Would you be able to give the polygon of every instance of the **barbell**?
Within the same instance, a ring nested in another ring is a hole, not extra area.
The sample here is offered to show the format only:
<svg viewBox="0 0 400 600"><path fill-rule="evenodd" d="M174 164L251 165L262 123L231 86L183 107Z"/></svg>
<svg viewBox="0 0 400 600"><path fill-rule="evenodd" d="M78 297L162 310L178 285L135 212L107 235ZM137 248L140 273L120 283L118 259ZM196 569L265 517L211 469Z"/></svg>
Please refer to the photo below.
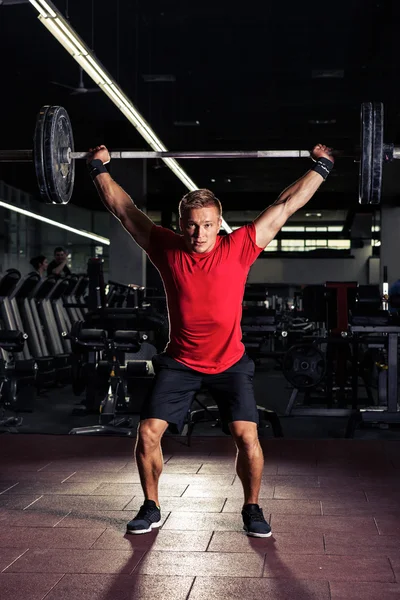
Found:
<svg viewBox="0 0 400 600"><path fill-rule="evenodd" d="M54 204L67 204L72 196L75 174L75 160L87 158L88 152L75 152L71 122L66 110L59 106L43 106L37 117L33 141L33 150L0 150L0 162L23 162L32 161L34 164L41 197L44 202ZM400 148L383 142L384 112L383 104L379 102L366 102L361 105L360 126L360 149L353 153L334 151L337 156L347 156L359 161L359 203L364 204L380 204L383 164L394 159L400 159ZM295 158L310 158L310 152L306 150L256 150L234 151L182 151L178 152L138 151L110 151L111 159L161 159L166 158L189 159Z"/></svg>

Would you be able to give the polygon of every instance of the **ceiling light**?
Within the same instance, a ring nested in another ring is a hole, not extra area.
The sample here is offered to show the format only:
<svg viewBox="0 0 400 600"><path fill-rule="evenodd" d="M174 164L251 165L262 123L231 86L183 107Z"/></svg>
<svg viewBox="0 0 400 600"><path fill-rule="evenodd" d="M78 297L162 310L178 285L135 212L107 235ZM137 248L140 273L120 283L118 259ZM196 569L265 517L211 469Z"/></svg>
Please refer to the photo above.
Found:
<svg viewBox="0 0 400 600"><path fill-rule="evenodd" d="M134 126L154 151L167 151L167 149L159 138L129 99L101 64L96 57L52 3L45 0L29 0L39 13L39 19L53 35L73 57L94 82L103 90L118 108ZM175 159L165 157L164 162L190 191L199 189ZM232 230L223 218L222 226L229 234Z"/></svg>
<svg viewBox="0 0 400 600"><path fill-rule="evenodd" d="M9 210L16 212L25 216L30 217L48 224L54 226L55 226L73 233L77 235L91 239L105 245L110 245L110 240L102 236L89 232L71 227L62 223L32 212L14 205L9 204L2 201L0 201L0 206Z"/></svg>
<svg viewBox="0 0 400 600"><path fill-rule="evenodd" d="M142 76L145 82L149 83L170 82L174 82L176 81L176 77L174 75L170 74L143 74Z"/></svg>
<svg viewBox="0 0 400 600"><path fill-rule="evenodd" d="M200 124L201 123L197 120L193 120L195 121L174 121L173 125L174 124L176 126L188 127L199 126Z"/></svg>
<svg viewBox="0 0 400 600"><path fill-rule="evenodd" d="M313 69L312 72L312 78L315 79L324 79L328 78L333 79L340 79L344 78L344 69Z"/></svg>
<svg viewBox="0 0 400 600"><path fill-rule="evenodd" d="M308 122L309 124L318 125L327 125L336 124L336 119L309 119Z"/></svg>

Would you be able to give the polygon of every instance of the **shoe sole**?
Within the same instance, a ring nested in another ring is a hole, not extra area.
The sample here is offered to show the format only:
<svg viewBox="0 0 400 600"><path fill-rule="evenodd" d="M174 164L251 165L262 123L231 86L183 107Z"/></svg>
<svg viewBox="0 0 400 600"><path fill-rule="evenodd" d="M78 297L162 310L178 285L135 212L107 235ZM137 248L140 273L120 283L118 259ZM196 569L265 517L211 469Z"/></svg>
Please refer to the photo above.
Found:
<svg viewBox="0 0 400 600"><path fill-rule="evenodd" d="M154 528L157 528L161 526L162 522L161 519L159 522L153 523L151 525L148 529L138 530L131 530L127 528L127 533L134 534L138 534L136 535L148 533Z"/></svg>
<svg viewBox="0 0 400 600"><path fill-rule="evenodd" d="M272 531L271 531L268 533L264 534L260 533L250 532L244 527L245 533L246 531L247 536L261 538L266 538L271 536L272 535Z"/></svg>

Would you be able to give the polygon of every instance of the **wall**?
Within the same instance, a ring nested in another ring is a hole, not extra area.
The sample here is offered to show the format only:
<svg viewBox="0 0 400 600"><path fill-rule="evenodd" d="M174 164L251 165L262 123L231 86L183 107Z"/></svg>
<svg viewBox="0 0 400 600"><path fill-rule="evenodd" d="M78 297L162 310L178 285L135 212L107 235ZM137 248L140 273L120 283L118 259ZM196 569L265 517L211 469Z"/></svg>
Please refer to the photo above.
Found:
<svg viewBox="0 0 400 600"><path fill-rule="evenodd" d="M352 249L353 258L306 258L273 258L270 252L266 258L258 259L251 268L248 280L249 283L270 283L303 284L321 284L327 281L356 281L362 284L368 284L368 259L371 254L371 246L366 245L363 249Z"/></svg>

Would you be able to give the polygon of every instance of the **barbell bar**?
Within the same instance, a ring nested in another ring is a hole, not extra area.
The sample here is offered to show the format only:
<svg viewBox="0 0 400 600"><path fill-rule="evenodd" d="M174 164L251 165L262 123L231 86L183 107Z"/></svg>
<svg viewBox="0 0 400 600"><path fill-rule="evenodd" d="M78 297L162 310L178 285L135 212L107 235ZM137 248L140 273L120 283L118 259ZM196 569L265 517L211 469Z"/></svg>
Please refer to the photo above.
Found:
<svg viewBox="0 0 400 600"><path fill-rule="evenodd" d="M61 106L43 106L37 117L32 150L0 150L0 162L34 162L41 197L44 202L55 204L67 204L72 196L75 173L75 160L87 159L89 152L75 152L74 147L72 127L67 111ZM359 161L359 203L364 204L379 204L381 195L383 163L400 158L400 148L383 142L384 111L383 104L379 102L366 102L361 105L360 124L360 150L348 153L334 150L334 156L347 157ZM189 159L299 158L311 158L310 150L255 150L233 151L127 151L110 151L111 159L161 159L166 158Z"/></svg>

